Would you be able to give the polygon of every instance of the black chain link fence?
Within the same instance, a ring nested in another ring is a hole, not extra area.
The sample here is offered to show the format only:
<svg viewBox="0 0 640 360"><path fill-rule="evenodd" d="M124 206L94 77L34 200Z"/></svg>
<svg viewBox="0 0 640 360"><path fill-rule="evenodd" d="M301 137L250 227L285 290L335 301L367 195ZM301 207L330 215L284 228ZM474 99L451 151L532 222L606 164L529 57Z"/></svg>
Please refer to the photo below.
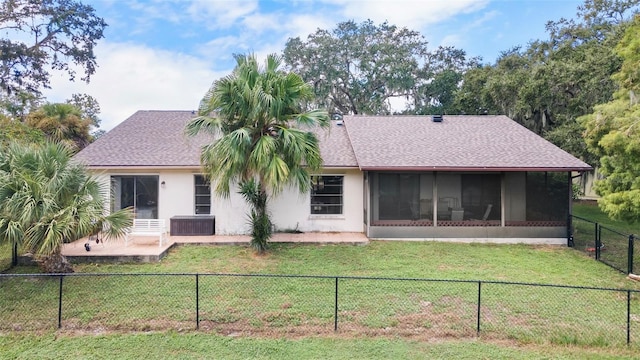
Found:
<svg viewBox="0 0 640 360"><path fill-rule="evenodd" d="M463 338L479 336L484 338L528 342L605 346L625 344L640 345L640 290L630 290L484 281L270 275L208 274L79 274L57 275L29 274L0 274L0 332L52 330L98 333L107 331L200 330L226 334L274 336L304 336L337 333L347 336L398 336L418 339Z"/></svg>
<svg viewBox="0 0 640 360"><path fill-rule="evenodd" d="M635 235L631 234L625 234L621 232L601 225L593 221L573 215L571 217L571 233L569 239L569 246L573 246L575 249L586 252L587 254L621 272L638 274L640 270L640 252L635 251L634 243L636 239Z"/></svg>

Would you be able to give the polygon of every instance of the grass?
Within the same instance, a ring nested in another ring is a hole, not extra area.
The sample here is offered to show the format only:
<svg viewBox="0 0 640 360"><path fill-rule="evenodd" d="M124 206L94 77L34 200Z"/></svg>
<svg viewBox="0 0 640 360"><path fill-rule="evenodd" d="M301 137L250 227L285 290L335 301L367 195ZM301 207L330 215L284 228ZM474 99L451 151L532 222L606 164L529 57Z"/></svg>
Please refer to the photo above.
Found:
<svg viewBox="0 0 640 360"><path fill-rule="evenodd" d="M640 223L630 224L625 222L613 220L601 211L595 202L575 202L573 205L573 214L585 219L596 222L602 226L600 240L604 247L600 259L605 262L624 272L628 271L628 235L633 234L640 235ZM589 222L574 218L573 222L574 228L574 237L577 248L582 250L590 248L595 248L595 229L593 224ZM640 272L640 248L634 251L633 269L634 274ZM636 247L640 247L640 242L635 241Z"/></svg>
<svg viewBox="0 0 640 360"><path fill-rule="evenodd" d="M10 243L8 242L0 242L0 272L10 268L12 260L12 248Z"/></svg>
<svg viewBox="0 0 640 360"><path fill-rule="evenodd" d="M95 275L64 278L62 331L46 332L56 327L59 280L34 277L0 280L0 316L5 334L0 336L0 358L207 358L410 358L504 358L517 359L556 358L560 359L635 358L640 340L640 295L632 297L632 347L625 347L626 293L562 288L482 283L481 337L475 337L478 283L339 279L339 332L333 333L335 279L281 278L199 275L200 331L195 331L195 274L266 274L383 277L524 282L615 288L640 289L640 284L627 280L624 275L589 258L586 254L564 247L542 246L379 241L366 246L274 244L266 256L256 256L250 248L242 246L184 246L174 250L158 264L77 264L76 271ZM36 273L35 268L21 267L11 270L16 273ZM175 274L163 276L137 276L150 273ZM98 276L113 273L127 273L122 276Z"/></svg>
<svg viewBox="0 0 640 360"><path fill-rule="evenodd" d="M94 359L164 359L168 358L195 359L215 358L222 359L423 359L627 359L637 358L636 350L623 348L611 349L594 349L572 346L557 346L547 345L542 347L524 346L508 342L492 343L476 340L417 341L401 339L354 339L333 337L294 339L236 338L200 333L188 333L166 332L161 333L100 335L84 336L59 336L54 334L0 337L0 357L8 359L54 359L71 358Z"/></svg>
<svg viewBox="0 0 640 360"><path fill-rule="evenodd" d="M195 330L195 273L200 273L198 280L200 330L216 334L245 334L275 338L334 335L335 279L216 275L205 274L268 274L453 279L461 282L354 279L339 279L339 334L349 337L396 337L421 340L454 338L469 339L476 336L478 283L469 280L526 282L640 289L640 284L629 281L621 274L569 248L548 246L469 244L427 242L390 242L378 241L365 246L337 245L314 246L290 244L274 244L267 256L257 256L246 246L183 246L171 252L162 262L153 264L77 265L77 271L93 275L65 277L64 281L62 326L64 330L85 332ZM484 283L482 287L482 338L514 340L524 343L610 346L625 343L626 293ZM34 276L6 279L0 282L0 328L7 330L43 330L56 328L59 279ZM632 314L640 314L640 295L632 298ZM23 273L34 269L18 267L15 272ZM640 331L640 324L633 322L633 331ZM150 273L167 274L162 276L139 276ZM99 275L111 273L127 273L120 276Z"/></svg>
<svg viewBox="0 0 640 360"><path fill-rule="evenodd" d="M604 226L621 232L627 234L635 234L640 235L640 223L631 224L621 221L612 220L604 213L600 209L595 201L584 201L582 202L574 202L572 206L573 210L572 209L573 214L598 223Z"/></svg>

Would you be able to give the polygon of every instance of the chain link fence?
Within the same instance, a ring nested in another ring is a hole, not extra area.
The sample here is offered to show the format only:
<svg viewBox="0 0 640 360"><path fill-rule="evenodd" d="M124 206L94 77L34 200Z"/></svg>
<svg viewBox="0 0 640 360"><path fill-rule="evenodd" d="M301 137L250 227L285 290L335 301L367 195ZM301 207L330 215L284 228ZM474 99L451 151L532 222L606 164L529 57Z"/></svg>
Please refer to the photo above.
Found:
<svg viewBox="0 0 640 360"><path fill-rule="evenodd" d="M174 330L211 331L216 333L270 336L305 336L336 333L357 336L398 336L419 339L481 337L485 338L531 342L604 346L624 344L640 345L640 290L628 290L487 281L270 275L206 274L79 274L57 275L29 274L0 274L0 332L52 330L84 332Z"/></svg>
<svg viewBox="0 0 640 360"><path fill-rule="evenodd" d="M571 217L571 233L569 237L569 245L578 250L586 252L587 254L617 270L626 273L632 273L637 274L640 269L640 252L635 251L634 243L636 239L635 235L631 234L625 234L616 230L603 226L593 221L573 215Z"/></svg>

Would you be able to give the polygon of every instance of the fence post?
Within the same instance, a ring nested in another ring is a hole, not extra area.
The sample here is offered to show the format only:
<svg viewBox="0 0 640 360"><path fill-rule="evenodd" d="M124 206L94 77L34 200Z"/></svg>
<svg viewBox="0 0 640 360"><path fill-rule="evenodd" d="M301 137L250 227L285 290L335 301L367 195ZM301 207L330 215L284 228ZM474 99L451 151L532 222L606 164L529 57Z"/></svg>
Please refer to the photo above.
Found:
<svg viewBox="0 0 640 360"><path fill-rule="evenodd" d="M335 276L335 293L334 312L334 332L338 330L338 286L339 278Z"/></svg>
<svg viewBox="0 0 640 360"><path fill-rule="evenodd" d="M58 324L57 328L59 329L61 328L62 310L62 303L63 285L63 281L64 275L60 275L59 278L59 292L58 311Z"/></svg>
<svg viewBox="0 0 640 360"><path fill-rule="evenodd" d="M595 235L595 259L598 260L600 259L600 249L601 243L600 245L601 239L601 228L598 223L595 223L595 230L596 228Z"/></svg>
<svg viewBox="0 0 640 360"><path fill-rule="evenodd" d="M573 219L571 214L568 215L567 228L567 246L569 247L573 247L575 246L573 236L573 229L572 227Z"/></svg>
<svg viewBox="0 0 640 360"><path fill-rule="evenodd" d="M18 265L18 245L16 241L14 241L12 245L12 267L14 267Z"/></svg>
<svg viewBox="0 0 640 360"><path fill-rule="evenodd" d="M480 332L481 322L481 288L482 282L480 281L478 281L478 295L477 300L478 298L477 305L477 334L478 336Z"/></svg>
<svg viewBox="0 0 640 360"><path fill-rule="evenodd" d="M199 274L196 274L195 277L196 300L196 330L200 329L199 328Z"/></svg>
<svg viewBox="0 0 640 360"><path fill-rule="evenodd" d="M629 274L633 273L634 269L633 265L634 257L634 236L632 233L630 236L629 234L628 247L628 269L627 273Z"/></svg>

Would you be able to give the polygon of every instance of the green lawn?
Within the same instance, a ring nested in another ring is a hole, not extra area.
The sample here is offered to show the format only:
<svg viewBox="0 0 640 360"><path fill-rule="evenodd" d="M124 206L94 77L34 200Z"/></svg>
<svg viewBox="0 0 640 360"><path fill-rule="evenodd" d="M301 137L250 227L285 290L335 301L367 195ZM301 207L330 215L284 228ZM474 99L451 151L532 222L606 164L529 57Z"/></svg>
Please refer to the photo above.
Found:
<svg viewBox="0 0 640 360"><path fill-rule="evenodd" d="M375 241L366 246L274 244L266 256L257 256L246 246L184 246L174 249L162 262L151 264L78 264L75 271L95 275L64 278L62 330L51 334L57 323L59 280L34 277L0 280L0 334L0 358L212 358L468 358L633 358L640 346L640 295L632 295L632 347L626 347L626 293L551 287L537 287L482 283L481 334L476 338L478 284L475 280L558 284L640 290L639 284L581 252L564 247L545 246ZM462 282L339 279L339 331L334 333L335 278L275 278L255 276L214 276L222 273L229 274L380 277L458 280ZM203 274L198 277L200 331L195 331L195 273ZM34 273L36 268L18 267L12 273ZM116 277L105 275L113 273L128 274Z"/></svg>
<svg viewBox="0 0 640 360"><path fill-rule="evenodd" d="M404 342L455 339L470 341L476 337L478 283L472 280L521 282L640 289L640 284L627 280L622 274L594 261L582 253L565 247L514 245L494 245L424 242L391 242L377 241L365 246L337 245L316 246L288 244L275 244L267 256L257 256L246 246L184 246L173 250L162 262L153 264L77 265L77 271L94 275L65 277L63 288L62 319L63 332L95 333L129 331L195 331L196 273L203 274L198 277L200 331L209 334L273 338L340 337L359 339L373 336L380 339L401 338ZM626 293L590 290L482 283L481 340L511 341L538 346L576 345L583 346L623 346L626 340ZM58 278L26 277L0 280L0 329L7 331L56 329L59 283ZM266 274L447 279L461 282L339 279L339 331L334 333L335 278L306 278L207 275L205 274ZM631 304L633 317L632 334L639 334L640 296L634 294ZM33 268L15 268L16 273L33 272ZM638 347L638 336L634 335L632 346ZM99 275L110 273L127 273L120 276Z"/></svg>
<svg viewBox="0 0 640 360"><path fill-rule="evenodd" d="M594 349L572 346L543 346L521 345L510 342L493 343L476 340L457 340L415 341L403 339L375 339L367 338L313 337L300 339L228 337L202 333L188 333L166 332L160 333L70 336L58 336L53 334L22 336L0 336L0 357L7 359L163 359L171 358L188 359L411 359L637 359L637 349L617 348L600 348Z"/></svg>
<svg viewBox="0 0 640 360"><path fill-rule="evenodd" d="M613 220L611 219L599 209L596 202L592 201L574 202L572 206L573 210L572 211L574 215L579 216L586 219L591 220L609 228L614 229L626 234L636 234L640 236L640 223L630 224L620 221Z"/></svg>
<svg viewBox="0 0 640 360"><path fill-rule="evenodd" d="M7 242L8 243L2 242L0 242L0 271L7 269L11 266L11 245Z"/></svg>
<svg viewBox="0 0 640 360"><path fill-rule="evenodd" d="M602 213L595 202L576 202L573 206L573 214L581 218L590 220L599 224L602 228L600 231L600 240L604 247L600 255L601 260L625 272L628 270L628 253L629 243L628 238L629 234L640 234L640 223L630 224L623 222L610 219L606 214ZM593 223L574 217L573 222L574 238L577 249L582 250L595 248L595 228ZM635 249L634 254L633 273L640 273L640 249ZM640 242L636 240L635 245L636 248L640 247Z"/></svg>

